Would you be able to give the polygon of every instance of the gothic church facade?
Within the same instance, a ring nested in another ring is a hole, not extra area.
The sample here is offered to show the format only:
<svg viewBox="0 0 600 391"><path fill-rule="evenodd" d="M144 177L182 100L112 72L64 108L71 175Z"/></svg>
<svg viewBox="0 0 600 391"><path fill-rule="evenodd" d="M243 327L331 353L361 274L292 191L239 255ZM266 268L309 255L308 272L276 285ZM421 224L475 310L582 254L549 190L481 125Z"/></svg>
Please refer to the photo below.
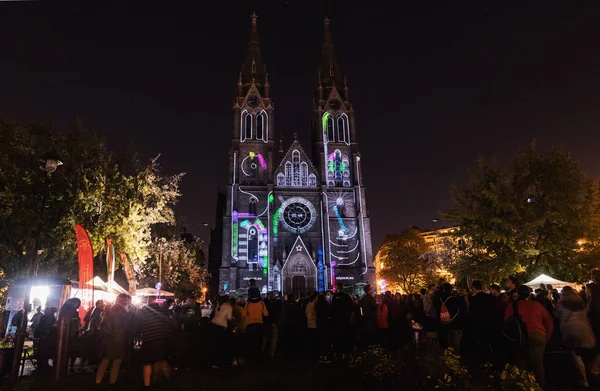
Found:
<svg viewBox="0 0 600 391"><path fill-rule="evenodd" d="M375 282L370 226L355 127L354 112L347 85L335 56L328 20L325 20L324 40L315 93L312 132L312 153L309 157L296 137L285 154L280 143L277 153L274 132L275 108L268 77L259 46L256 15L252 14L251 39L237 85L237 94L233 108L233 135L229 156L229 176L222 222L222 250L219 271L219 290L231 293L247 289L249 279L255 279L261 292L274 291L301 294L332 289L340 282L353 287Z"/></svg>

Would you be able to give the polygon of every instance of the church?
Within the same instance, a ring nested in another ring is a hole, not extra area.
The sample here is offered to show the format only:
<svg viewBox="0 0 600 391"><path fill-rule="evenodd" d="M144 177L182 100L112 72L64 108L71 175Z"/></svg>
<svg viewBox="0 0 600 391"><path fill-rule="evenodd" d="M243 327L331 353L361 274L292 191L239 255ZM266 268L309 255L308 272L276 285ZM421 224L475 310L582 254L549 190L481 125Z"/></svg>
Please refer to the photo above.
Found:
<svg viewBox="0 0 600 391"><path fill-rule="evenodd" d="M324 21L324 38L315 87L310 156L295 137L285 152L281 140L277 143L274 136L275 99L271 94L268 73L260 51L256 13L251 16L251 34L244 63L238 79L236 96L233 108L233 130L229 156L229 179L217 223L221 245L219 268L213 267L212 278L218 273L218 291L234 294L245 291L252 278L262 292L273 291L302 295L318 291L333 290L341 281L350 292L375 281L370 225L362 173L362 164L356 137L355 112L349 97L349 90L336 58L328 20Z"/></svg>

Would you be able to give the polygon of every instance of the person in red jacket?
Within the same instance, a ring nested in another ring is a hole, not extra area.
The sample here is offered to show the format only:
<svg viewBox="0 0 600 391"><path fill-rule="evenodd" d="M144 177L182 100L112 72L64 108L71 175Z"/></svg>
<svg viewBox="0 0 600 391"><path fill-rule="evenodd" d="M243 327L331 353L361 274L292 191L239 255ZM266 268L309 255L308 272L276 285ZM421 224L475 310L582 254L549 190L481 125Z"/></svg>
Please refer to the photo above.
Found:
<svg viewBox="0 0 600 391"><path fill-rule="evenodd" d="M529 300L530 294L530 289L526 286L522 285L517 288L518 297L517 306L517 310L523 321L527 329L528 337L528 366L535 374L539 384L543 387L545 384L545 375L543 363L543 359L547 342L551 339L553 328L553 319L543 305L533 300ZM506 309L504 319L506 320L513 316L513 305L509 304Z"/></svg>
<svg viewBox="0 0 600 391"><path fill-rule="evenodd" d="M375 297L376 305L376 317L377 315L376 323L378 331L378 336L379 342L381 346L386 346L387 342L387 333L389 328L388 315L389 310L387 306L384 302L382 295L378 295Z"/></svg>

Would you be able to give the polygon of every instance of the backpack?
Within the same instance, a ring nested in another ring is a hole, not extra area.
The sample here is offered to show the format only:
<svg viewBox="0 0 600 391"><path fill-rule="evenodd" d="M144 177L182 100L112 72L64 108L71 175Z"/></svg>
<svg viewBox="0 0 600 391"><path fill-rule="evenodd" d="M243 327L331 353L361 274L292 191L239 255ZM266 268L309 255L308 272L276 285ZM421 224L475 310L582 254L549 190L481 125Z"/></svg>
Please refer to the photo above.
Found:
<svg viewBox="0 0 600 391"><path fill-rule="evenodd" d="M445 301L439 300L443 303L442 304L440 311L440 320L442 324L450 324L458 315L459 311L452 317L446 305L446 302L452 297L450 296Z"/></svg>
<svg viewBox="0 0 600 391"><path fill-rule="evenodd" d="M513 300L512 304L513 306L513 315L509 318L505 320L502 326L502 335L504 339L509 345L509 347L514 351L523 348L527 343L528 335L526 326L522 319L521 315L518 312L517 300Z"/></svg>

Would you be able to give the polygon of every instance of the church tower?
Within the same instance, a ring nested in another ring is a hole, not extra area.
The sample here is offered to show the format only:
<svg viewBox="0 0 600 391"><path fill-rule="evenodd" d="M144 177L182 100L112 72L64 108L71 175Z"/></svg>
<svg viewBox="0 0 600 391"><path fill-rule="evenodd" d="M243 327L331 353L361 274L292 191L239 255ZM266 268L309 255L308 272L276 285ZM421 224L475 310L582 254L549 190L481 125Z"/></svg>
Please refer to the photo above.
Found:
<svg viewBox="0 0 600 391"><path fill-rule="evenodd" d="M362 181L362 166L356 138L355 113L349 94L349 89L336 56L330 28L330 21L325 17L324 24L324 37L317 75L317 87L315 92L312 134L313 140L313 158L319 167L324 207L323 214L326 219L326 246L332 288L337 281L352 284L360 282L375 283L375 273L372 260L370 221L366 206L365 191Z"/></svg>
<svg viewBox="0 0 600 391"><path fill-rule="evenodd" d="M259 286L266 285L269 253L268 208L268 197L272 187L272 175L274 135L273 128L273 107L267 70L262 58L258 35L257 16L254 12L251 16L251 32L244 62L238 78L235 101L233 107L233 134L229 156L229 183L227 189L227 204L223 219L223 245L221 266L219 272L220 289L227 291L239 289L243 285L244 289L251 278L257 280Z"/></svg>

